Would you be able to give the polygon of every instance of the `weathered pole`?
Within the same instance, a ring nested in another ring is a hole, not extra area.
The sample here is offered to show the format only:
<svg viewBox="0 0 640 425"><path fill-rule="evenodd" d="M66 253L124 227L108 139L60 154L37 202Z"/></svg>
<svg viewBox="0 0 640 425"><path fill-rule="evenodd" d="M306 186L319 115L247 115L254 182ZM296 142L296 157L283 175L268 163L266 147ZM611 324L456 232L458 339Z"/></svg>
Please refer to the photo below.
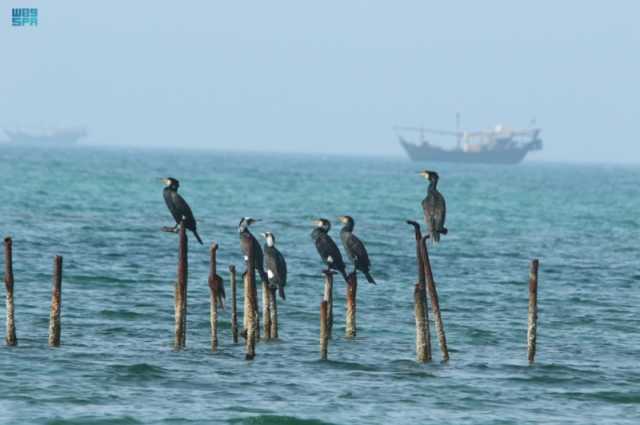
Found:
<svg viewBox="0 0 640 425"><path fill-rule="evenodd" d="M328 337L332 337L333 315L333 278L334 272L330 270L324 270L324 300L327 301L328 306L327 317L327 331Z"/></svg>
<svg viewBox="0 0 640 425"><path fill-rule="evenodd" d="M175 339L174 343L175 349L183 349L186 345L186 336L187 296L188 262L188 245L184 221L181 221L178 232L179 238L179 246L175 300Z"/></svg>
<svg viewBox="0 0 640 425"><path fill-rule="evenodd" d="M416 360L423 363L432 361L432 356L430 330L428 318L428 311L426 299L426 283L422 258L421 242L422 238L420 226L416 221L408 221L406 222L414 227L414 231L416 243L416 256L418 280L414 289L414 308L416 327Z"/></svg>
<svg viewBox="0 0 640 425"><path fill-rule="evenodd" d="M348 276L347 286L346 301L345 335L348 338L354 338L356 335L356 305L357 283L357 274L355 271Z"/></svg>
<svg viewBox="0 0 640 425"><path fill-rule="evenodd" d="M258 330L258 325L257 321L258 317L256 309L257 303L257 293L255 281L255 260L253 254L253 247L250 248L247 257L247 270L245 274L244 285L245 307L246 335L245 348L245 360L253 360L255 357L255 348Z"/></svg>
<svg viewBox="0 0 640 425"><path fill-rule="evenodd" d="M441 315L438 296L434 279L433 278L432 271L428 255L426 244L427 234L422 239L421 245L422 253L422 257L429 297L431 301L432 311L434 316L436 332L438 337L439 343L443 358L445 362L449 360L449 355L443 323Z"/></svg>
<svg viewBox="0 0 640 425"><path fill-rule="evenodd" d="M234 265L230 265L229 270L231 277L232 306L232 312L231 323L232 331L233 343L238 343L238 334L237 311L237 299L236 276L236 269Z"/></svg>
<svg viewBox="0 0 640 425"><path fill-rule="evenodd" d="M328 332L328 302L325 300L323 300L320 305L320 356L321 360L327 360L329 335Z"/></svg>
<svg viewBox="0 0 640 425"><path fill-rule="evenodd" d="M218 328L217 324L218 320L218 303L223 307L224 290L222 278L217 273L217 268L216 255L218 247L218 244L214 242L210 248L210 270L208 282L210 290L210 311L211 333L211 343L212 351L217 351L218 343Z"/></svg>
<svg viewBox="0 0 640 425"><path fill-rule="evenodd" d="M270 310L271 316L270 320L271 324L270 337L273 339L278 339L279 336L278 331L278 321L277 302L276 287L272 287L274 288L270 288Z"/></svg>
<svg viewBox="0 0 640 425"><path fill-rule="evenodd" d="M267 340L271 339L271 302L270 298L271 293L268 282L262 281L262 286L263 324L263 339Z"/></svg>
<svg viewBox="0 0 640 425"><path fill-rule="evenodd" d="M531 263L530 267L529 286L528 322L528 331L527 335L528 345L528 358L529 364L533 364L534 362L536 351L537 323L537 300L538 278L539 259L534 259Z"/></svg>
<svg viewBox="0 0 640 425"><path fill-rule="evenodd" d="M11 237L5 237L4 242L4 257L5 263L4 280L6 292L6 332L5 341L7 346L17 346L17 341L15 323L14 290L14 279L12 263L12 241Z"/></svg>
<svg viewBox="0 0 640 425"><path fill-rule="evenodd" d="M61 325L60 319L61 313L61 291L63 258L57 255L54 259L54 268L52 288L52 295L50 317L48 343L50 347L60 347Z"/></svg>

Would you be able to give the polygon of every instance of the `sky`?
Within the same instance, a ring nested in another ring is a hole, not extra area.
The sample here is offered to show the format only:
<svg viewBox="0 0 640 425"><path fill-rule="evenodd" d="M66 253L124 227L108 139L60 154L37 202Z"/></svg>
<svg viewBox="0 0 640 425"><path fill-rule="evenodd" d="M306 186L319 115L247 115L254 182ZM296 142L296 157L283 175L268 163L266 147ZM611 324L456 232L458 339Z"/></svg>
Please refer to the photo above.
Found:
<svg viewBox="0 0 640 425"><path fill-rule="evenodd" d="M526 127L535 118L545 144L543 151L529 154L533 160L605 162L640 162L640 144L635 130L638 114L640 63L640 5L634 2L540 1L283 1L132 1L0 0L0 127L46 127L86 125L90 132L85 144L148 147L203 148L225 150L352 154L403 156L392 127L396 125L419 125L454 130L456 111L462 115L462 129L486 129L501 124L514 128ZM11 27L12 7L38 7L38 27ZM445 144L454 140L433 140Z"/></svg>

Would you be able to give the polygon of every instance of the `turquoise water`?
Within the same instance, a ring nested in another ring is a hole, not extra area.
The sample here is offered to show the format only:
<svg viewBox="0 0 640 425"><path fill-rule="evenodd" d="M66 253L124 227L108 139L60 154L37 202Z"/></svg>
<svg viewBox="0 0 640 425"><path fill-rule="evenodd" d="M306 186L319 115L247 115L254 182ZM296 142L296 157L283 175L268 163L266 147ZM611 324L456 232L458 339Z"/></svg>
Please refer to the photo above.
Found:
<svg viewBox="0 0 640 425"><path fill-rule="evenodd" d="M447 236L430 252L452 359L442 365L435 338L433 364L415 364L412 292L415 278L415 247L411 228L403 220L420 218L426 182L415 173L423 166L403 159L385 159L229 153L88 149L42 151L3 147L0 153L0 235L13 235L18 347L0 347L0 422L10 424L176 424L180 423L289 424L449 423L456 424L640 424L640 263L640 167L530 163L505 167L430 164L442 176L439 187L448 201ZM158 230L172 221L162 199L160 177L171 175L181 180L181 192L193 208L203 240L219 242L219 269L229 293L228 265L242 266L236 227L241 216L261 217L253 232L274 231L290 270L287 302L280 302L280 341L258 344L256 361L246 363L242 345L231 344L230 309L222 312L220 352L210 353L207 245L190 244L189 319L186 351L173 352L173 283L176 271L177 237ZM336 278L336 325L327 363L319 361L318 332L322 287L321 264L309 235L313 217L332 218L348 213L356 219L356 232L367 244L378 286L360 285L358 292L358 337L352 341L343 338L344 283ZM526 360L527 280L530 259L541 258L537 364L529 367ZM53 255L64 255L61 349L48 349L47 336ZM0 304L0 329L4 330L5 306Z"/></svg>

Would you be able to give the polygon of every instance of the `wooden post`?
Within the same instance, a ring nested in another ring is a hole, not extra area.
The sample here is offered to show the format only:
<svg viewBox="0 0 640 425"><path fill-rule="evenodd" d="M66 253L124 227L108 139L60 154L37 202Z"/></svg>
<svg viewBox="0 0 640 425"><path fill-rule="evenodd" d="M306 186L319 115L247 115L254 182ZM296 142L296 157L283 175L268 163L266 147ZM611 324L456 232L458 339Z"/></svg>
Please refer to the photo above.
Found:
<svg viewBox="0 0 640 425"><path fill-rule="evenodd" d="M271 304L270 297L271 293L268 282L262 282L262 286L263 318L263 339L267 340L271 339Z"/></svg>
<svg viewBox="0 0 640 425"><path fill-rule="evenodd" d="M357 274L355 271L348 276L346 302L345 336L348 338L354 338L356 335L356 305L357 283Z"/></svg>
<svg viewBox="0 0 640 425"><path fill-rule="evenodd" d="M329 339L332 335L333 315L333 278L334 272L330 270L324 270L324 300L327 301L328 306L327 317L327 332Z"/></svg>
<svg viewBox="0 0 640 425"><path fill-rule="evenodd" d="M17 341L15 323L14 292L14 278L12 264L12 241L11 237L6 237L4 240L4 257L5 263L4 280L6 292L6 332L5 341L7 346L17 346Z"/></svg>
<svg viewBox="0 0 640 425"><path fill-rule="evenodd" d="M270 337L273 339L278 339L279 336L278 331L278 319L277 306L277 302L276 287L272 287L270 295L270 307L271 319L270 317L271 324Z"/></svg>
<svg viewBox="0 0 640 425"><path fill-rule="evenodd" d="M323 300L320 305L320 356L321 360L327 360L328 346L329 335L328 332L328 302L325 300Z"/></svg>
<svg viewBox="0 0 640 425"><path fill-rule="evenodd" d="M236 276L236 269L234 265L230 265L229 270L231 277L232 306L232 313L231 322L233 341L234 344L238 343L238 334L237 311L237 299Z"/></svg>
<svg viewBox="0 0 640 425"><path fill-rule="evenodd" d="M50 316L48 344L52 347L60 347L61 324L60 320L61 312L61 291L63 258L57 255L54 259L54 268L52 290L52 295Z"/></svg>
<svg viewBox="0 0 640 425"><path fill-rule="evenodd" d="M441 315L438 296L435 283L433 277L427 250L426 245L426 240L429 236L427 235L422 238L421 246L422 252L422 258L428 291L428 294L431 301L432 311L434 316L436 332L438 336L439 343L443 358L445 362L449 360L449 355L443 323Z"/></svg>
<svg viewBox="0 0 640 425"><path fill-rule="evenodd" d="M416 328L416 360L419 362L430 362L432 359L432 354L430 332L427 303L426 298L426 283L422 258L421 242L422 238L420 226L416 221L408 221L406 222L414 227L414 231L416 243L416 255L418 282L415 286L414 291L414 304Z"/></svg>
<svg viewBox="0 0 640 425"><path fill-rule="evenodd" d="M537 300L538 278L539 259L534 259L531 263L530 267L529 288L528 320L528 331L527 335L528 345L528 358L529 364L533 364L535 359L536 349L537 323Z"/></svg>
<svg viewBox="0 0 640 425"><path fill-rule="evenodd" d="M245 304L245 312L246 328L247 332L245 346L245 360L253 360L255 357L255 348L257 337L258 325L257 321L258 317L256 309L257 305L257 293L255 281L255 260L253 254L253 247L249 251L247 263L247 270L245 274L244 286Z"/></svg>
<svg viewBox="0 0 640 425"><path fill-rule="evenodd" d="M217 273L217 268L216 255L218 247L218 244L214 242L210 248L210 270L208 282L210 290L210 311L211 333L211 346L213 352L217 351L218 343L217 323L218 319L218 304L223 305L224 291L222 278Z"/></svg>
<svg viewBox="0 0 640 425"><path fill-rule="evenodd" d="M184 221L181 221L179 228L179 249L175 297L175 339L174 343L175 349L183 349L186 345L187 290L188 268L188 243Z"/></svg>

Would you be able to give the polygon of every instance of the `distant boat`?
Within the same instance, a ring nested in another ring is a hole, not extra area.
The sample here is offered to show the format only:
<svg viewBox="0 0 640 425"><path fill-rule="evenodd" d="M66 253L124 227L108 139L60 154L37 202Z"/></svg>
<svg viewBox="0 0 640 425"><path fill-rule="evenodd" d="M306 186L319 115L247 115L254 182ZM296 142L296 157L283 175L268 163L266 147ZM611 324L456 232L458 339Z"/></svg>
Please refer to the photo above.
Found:
<svg viewBox="0 0 640 425"><path fill-rule="evenodd" d="M398 134L399 142L413 161L438 161L464 163L513 164L521 162L529 151L542 150L542 141L539 136L541 128L531 128L523 130L513 130L498 124L493 130L477 131L459 131L460 118L457 114L457 131L438 130L419 127L393 127ZM455 148L447 149L433 144L425 139L425 134L457 137L457 143ZM410 142L400 134L405 132L418 132L420 137L418 144Z"/></svg>
<svg viewBox="0 0 640 425"><path fill-rule="evenodd" d="M65 146L74 145L82 138L87 136L87 130L84 128L62 128L64 129L46 130L41 131L31 130L24 130L20 129L12 130L6 129L4 130L9 139L9 142L27 146Z"/></svg>

